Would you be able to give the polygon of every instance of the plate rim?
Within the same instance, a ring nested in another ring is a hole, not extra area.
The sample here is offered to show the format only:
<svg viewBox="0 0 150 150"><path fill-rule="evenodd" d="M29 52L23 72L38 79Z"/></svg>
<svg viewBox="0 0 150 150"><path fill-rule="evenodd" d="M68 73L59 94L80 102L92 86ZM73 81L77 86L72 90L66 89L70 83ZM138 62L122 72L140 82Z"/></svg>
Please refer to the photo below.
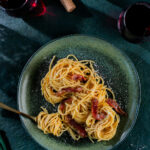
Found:
<svg viewBox="0 0 150 150"><path fill-rule="evenodd" d="M109 45L115 49L115 51L119 52L120 54L124 56L129 65L133 69L132 72L134 72L135 76L136 76L136 80L138 87L137 86L138 94L138 98L137 103L138 101L136 108L135 118L132 123L129 129L123 138L122 138L117 142L116 143L113 147L108 149L108 150L112 150L119 146L119 145L125 141L133 129L137 120L141 103L141 84L139 76L136 68L134 64L127 54L123 51L122 51L111 43L110 43L102 38L98 36L94 36L83 34L73 34L69 35L56 38L47 42L39 48L30 56L28 60L25 64L21 72L18 83L17 88L17 107L20 112L21 101L20 103L20 88L22 80L22 78L27 67L34 57L37 54L41 51L42 51L43 48L56 41L72 37L78 37L91 38L95 39L100 40ZM34 141L42 147L42 148L47 149L47 147L46 147L37 141L34 137L28 130L24 123L23 118L23 117L19 115L21 123L26 132ZM51 148L50 150L52 150Z"/></svg>

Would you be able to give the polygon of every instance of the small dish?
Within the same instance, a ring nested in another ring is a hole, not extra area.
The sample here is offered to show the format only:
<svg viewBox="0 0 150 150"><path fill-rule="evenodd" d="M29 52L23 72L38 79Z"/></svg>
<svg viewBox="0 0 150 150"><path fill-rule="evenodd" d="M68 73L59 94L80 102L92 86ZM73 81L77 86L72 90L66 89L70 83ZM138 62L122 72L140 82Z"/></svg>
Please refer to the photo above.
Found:
<svg viewBox="0 0 150 150"><path fill-rule="evenodd" d="M73 141L67 133L58 138L51 135L45 135L42 131L38 129L36 124L29 120L25 118L21 117L21 121L28 132L37 142L45 148L51 150L93 150L98 149L105 150L109 150L113 148L123 141L127 136L133 127L135 123L137 117L140 104L140 82L135 68L130 59L122 52L110 44L100 39L92 37L79 35L75 35L58 39L47 44L39 49L30 59L27 63L22 72L18 88L18 102L19 110L28 114L35 116L37 116L40 111L41 106L45 107L49 112L49 113L58 111L57 109L47 102L42 95L41 92L40 82L48 70L49 63L53 55L56 55L56 60L66 57L69 54L74 54L79 60L83 59L87 59L94 60L96 64L95 68L104 79L105 80L105 84L112 88L116 96L117 100L128 113L128 117L121 117L121 120L115 136L112 140L105 142L96 142L93 144L90 140L86 139L82 139L78 141Z"/></svg>

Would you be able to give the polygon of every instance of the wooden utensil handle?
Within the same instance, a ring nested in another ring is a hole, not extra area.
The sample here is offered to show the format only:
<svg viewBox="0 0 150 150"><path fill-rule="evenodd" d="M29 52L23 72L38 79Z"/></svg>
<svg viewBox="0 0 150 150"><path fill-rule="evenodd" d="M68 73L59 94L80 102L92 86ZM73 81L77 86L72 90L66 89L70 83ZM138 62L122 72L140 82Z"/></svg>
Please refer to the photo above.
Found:
<svg viewBox="0 0 150 150"><path fill-rule="evenodd" d="M12 112L23 116L35 121L35 117L29 115L19 111L4 104L0 102L0 108L7 110Z"/></svg>

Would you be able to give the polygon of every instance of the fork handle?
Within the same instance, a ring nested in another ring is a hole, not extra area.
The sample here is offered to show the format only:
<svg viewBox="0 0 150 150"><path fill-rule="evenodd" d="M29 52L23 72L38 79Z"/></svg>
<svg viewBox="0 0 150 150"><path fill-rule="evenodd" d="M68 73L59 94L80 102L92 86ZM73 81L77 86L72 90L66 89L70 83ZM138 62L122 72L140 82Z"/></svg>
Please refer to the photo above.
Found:
<svg viewBox="0 0 150 150"><path fill-rule="evenodd" d="M0 102L0 108L4 109L17 114L21 115L34 121L36 121L36 118L34 117L19 111L15 109L4 104Z"/></svg>

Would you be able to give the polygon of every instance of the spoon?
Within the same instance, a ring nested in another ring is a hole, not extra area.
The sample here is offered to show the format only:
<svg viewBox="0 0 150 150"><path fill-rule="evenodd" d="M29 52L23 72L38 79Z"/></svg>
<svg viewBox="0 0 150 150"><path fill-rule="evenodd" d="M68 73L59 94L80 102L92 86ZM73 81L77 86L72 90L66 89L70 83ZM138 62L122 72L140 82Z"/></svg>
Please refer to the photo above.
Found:
<svg viewBox="0 0 150 150"><path fill-rule="evenodd" d="M4 104L0 102L0 108L7 110L20 115L24 117L28 118L35 122L36 122L36 117L32 116L29 115L19 111Z"/></svg>

